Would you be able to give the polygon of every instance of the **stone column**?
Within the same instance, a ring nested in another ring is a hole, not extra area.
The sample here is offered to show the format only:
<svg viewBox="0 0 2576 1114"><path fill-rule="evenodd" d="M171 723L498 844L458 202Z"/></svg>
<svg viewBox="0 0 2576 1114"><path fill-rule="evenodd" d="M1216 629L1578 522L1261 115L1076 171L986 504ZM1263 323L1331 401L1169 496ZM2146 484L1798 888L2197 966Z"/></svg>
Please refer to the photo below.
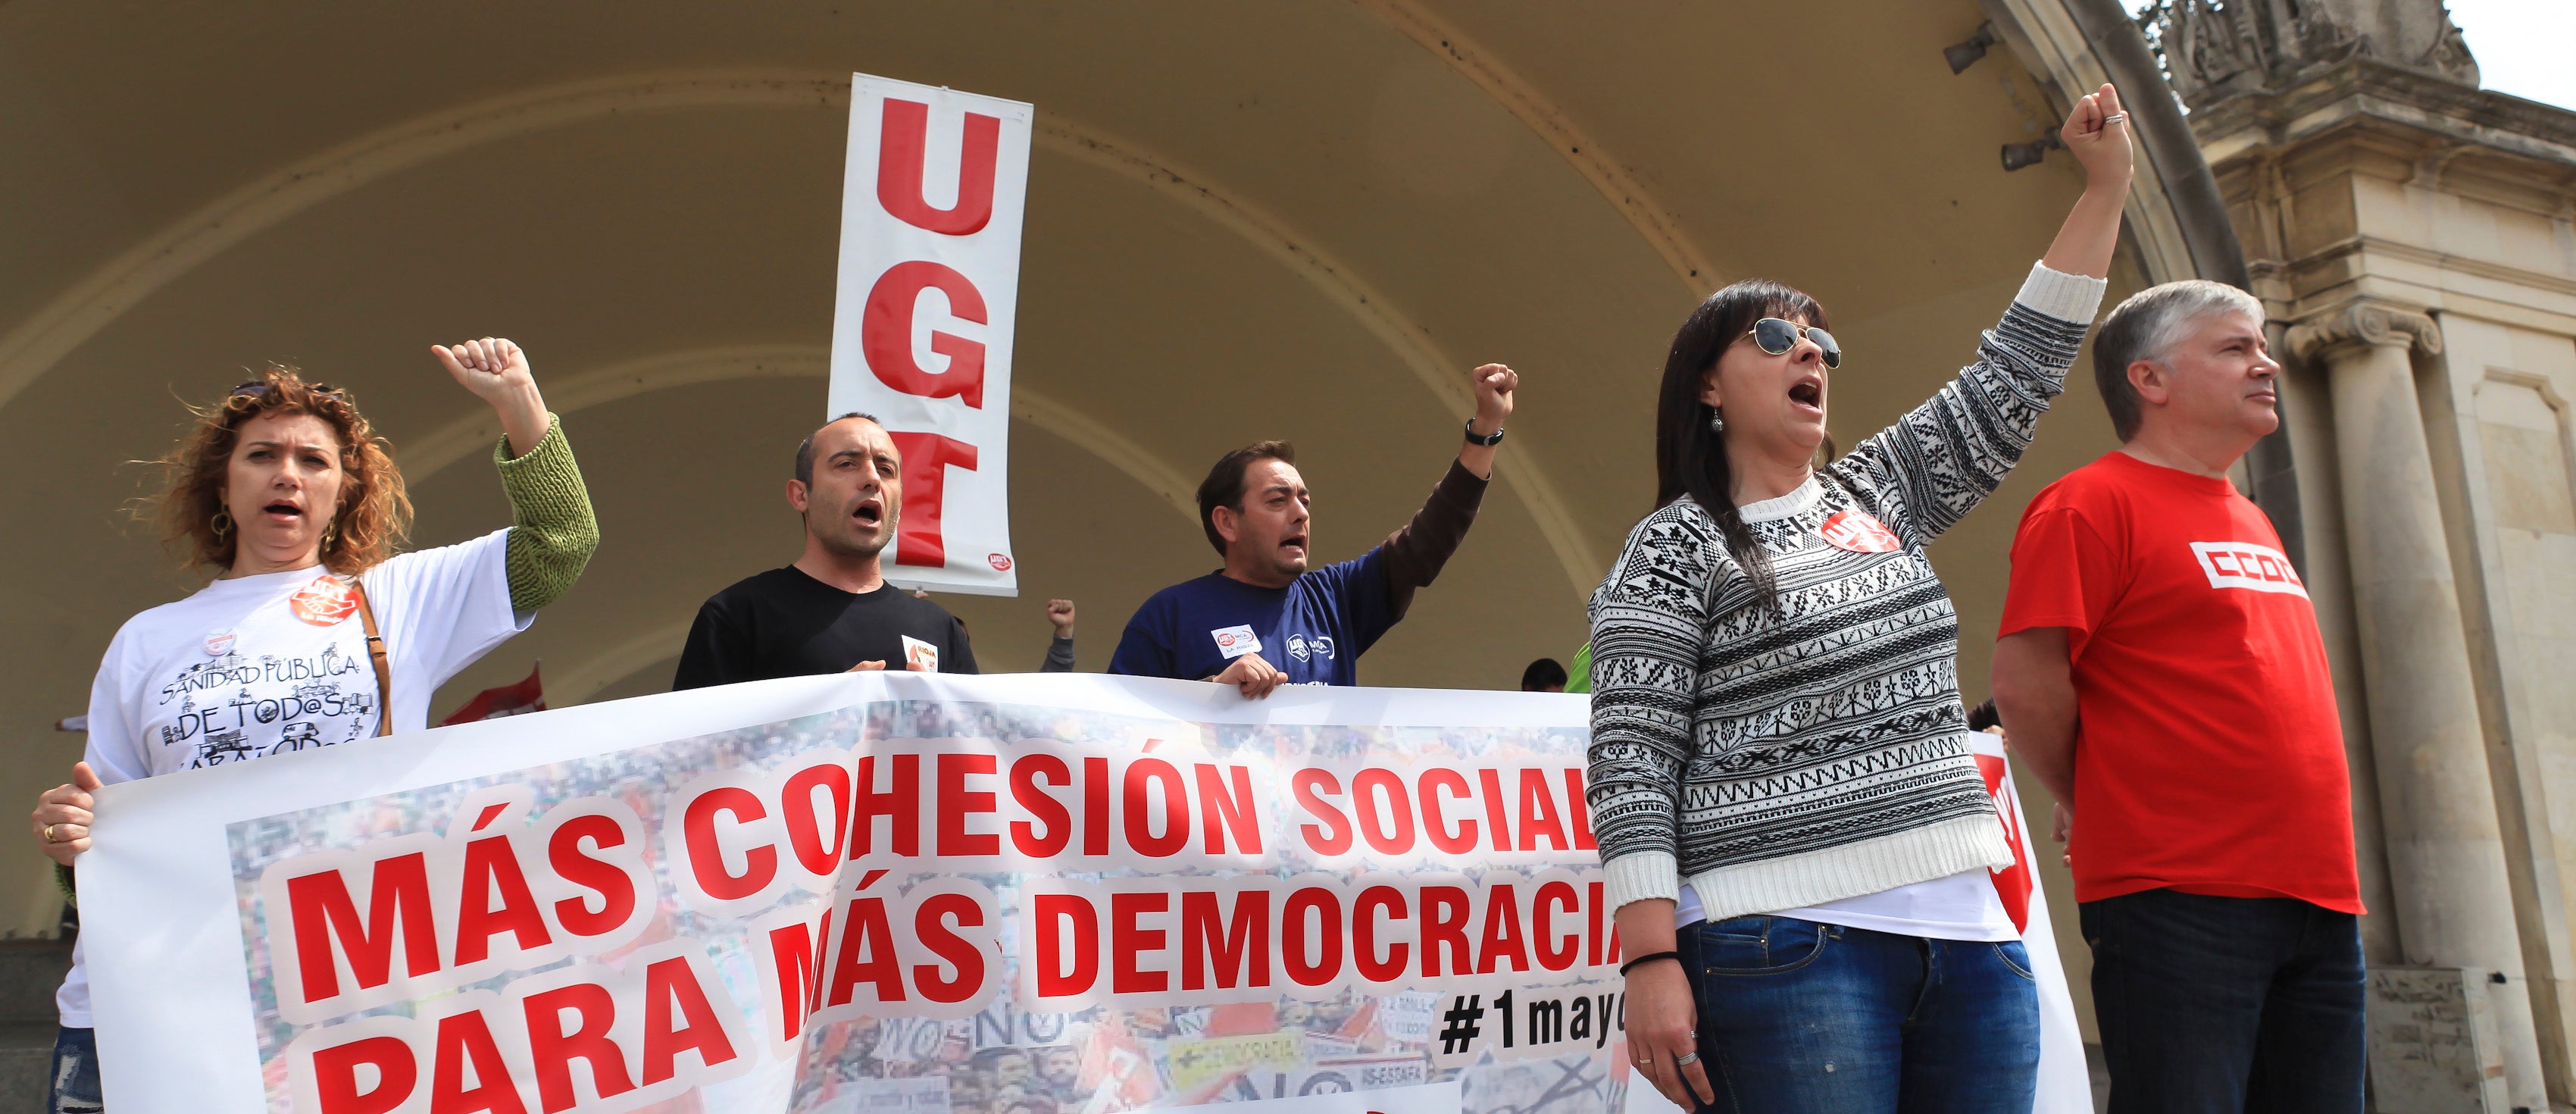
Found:
<svg viewBox="0 0 2576 1114"><path fill-rule="evenodd" d="M2512 1104L2549 1110L2498 814L2486 757L2465 632L2411 361L2413 352L2438 353L2441 344L2435 323L2421 312L2363 300L2299 323L2287 335L2291 350L2325 365L2331 385L2349 561L2377 777L2403 949L2408 963L2504 974L2508 982L2487 985L2499 1021Z"/></svg>

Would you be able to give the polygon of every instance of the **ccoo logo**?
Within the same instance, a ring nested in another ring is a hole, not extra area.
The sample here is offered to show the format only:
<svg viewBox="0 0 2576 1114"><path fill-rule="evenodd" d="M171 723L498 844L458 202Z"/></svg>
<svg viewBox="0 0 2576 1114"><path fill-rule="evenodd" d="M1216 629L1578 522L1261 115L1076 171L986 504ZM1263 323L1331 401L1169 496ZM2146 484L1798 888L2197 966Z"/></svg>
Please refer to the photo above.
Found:
<svg viewBox="0 0 2576 1114"><path fill-rule="evenodd" d="M2275 548L2247 542L2193 542L2188 545L2212 589L2236 588L2306 597L2303 582L2286 556Z"/></svg>

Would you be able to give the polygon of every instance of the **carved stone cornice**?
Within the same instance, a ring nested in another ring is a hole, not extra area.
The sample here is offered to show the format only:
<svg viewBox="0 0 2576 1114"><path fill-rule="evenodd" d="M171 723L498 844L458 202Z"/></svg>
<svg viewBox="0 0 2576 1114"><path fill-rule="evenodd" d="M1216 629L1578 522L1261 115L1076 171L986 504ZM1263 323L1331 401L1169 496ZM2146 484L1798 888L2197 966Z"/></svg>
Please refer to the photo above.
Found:
<svg viewBox="0 0 2576 1114"><path fill-rule="evenodd" d="M2348 344L2402 348L2432 356L2442 352L2442 341L2436 322L2424 312L2382 302L2363 300L2351 302L2292 324L2285 338L2286 347L2303 359L2314 357L2335 347Z"/></svg>
<svg viewBox="0 0 2576 1114"><path fill-rule="evenodd" d="M2576 112L2438 78L2364 57L2308 73L2284 87L2249 90L2194 109L2189 121L2214 167L2257 150L2286 148L2329 132L2372 121L2419 133L2436 141L2471 145L2560 167L2576 166Z"/></svg>
<svg viewBox="0 0 2576 1114"><path fill-rule="evenodd" d="M2195 113L2235 95L2286 87L2318 69L2357 59L2405 68L2431 78L2474 88L2479 82L2479 70L2460 33L2441 5L2421 2L2391 4L2361 0L2270 0L2261 4L2235 0L2152 0L2138 18L2163 60L2173 86Z"/></svg>

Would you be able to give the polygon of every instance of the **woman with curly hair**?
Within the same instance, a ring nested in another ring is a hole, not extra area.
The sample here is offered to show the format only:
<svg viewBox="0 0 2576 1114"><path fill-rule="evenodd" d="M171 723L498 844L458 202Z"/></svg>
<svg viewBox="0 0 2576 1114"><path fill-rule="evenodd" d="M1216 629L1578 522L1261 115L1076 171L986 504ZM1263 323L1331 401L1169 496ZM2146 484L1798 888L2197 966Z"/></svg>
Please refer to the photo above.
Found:
<svg viewBox="0 0 2576 1114"><path fill-rule="evenodd" d="M112 640L93 684L87 750L70 783L44 793L33 816L34 834L62 872L90 845L91 791L101 785L424 729L434 689L512 635L572 586L598 543L597 526L568 443L533 381L524 352L509 340L486 338L432 349L451 377L494 408L505 435L494 456L513 511L513 526L457 545L395 554L412 514L401 474L349 393L274 366L196 414L195 427L161 460L167 486L152 503L169 544L217 576L199 592L132 616ZM102 1109L87 979L79 946L57 999L62 1025L55 1054L51 1111L64 1114Z"/></svg>

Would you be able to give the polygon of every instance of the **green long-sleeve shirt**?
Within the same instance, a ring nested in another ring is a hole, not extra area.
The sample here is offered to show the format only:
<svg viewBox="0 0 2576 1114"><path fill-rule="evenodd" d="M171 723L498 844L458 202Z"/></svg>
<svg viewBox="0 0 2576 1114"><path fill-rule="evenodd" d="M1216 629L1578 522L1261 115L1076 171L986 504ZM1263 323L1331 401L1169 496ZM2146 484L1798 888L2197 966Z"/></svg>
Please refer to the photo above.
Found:
<svg viewBox="0 0 2576 1114"><path fill-rule="evenodd" d="M558 417L550 414L548 430L537 446L522 457L510 458L506 436L495 447L494 460L513 511L513 526L506 539L505 564L514 610L537 611L561 598L577 580L598 545L600 534L586 487Z"/></svg>

